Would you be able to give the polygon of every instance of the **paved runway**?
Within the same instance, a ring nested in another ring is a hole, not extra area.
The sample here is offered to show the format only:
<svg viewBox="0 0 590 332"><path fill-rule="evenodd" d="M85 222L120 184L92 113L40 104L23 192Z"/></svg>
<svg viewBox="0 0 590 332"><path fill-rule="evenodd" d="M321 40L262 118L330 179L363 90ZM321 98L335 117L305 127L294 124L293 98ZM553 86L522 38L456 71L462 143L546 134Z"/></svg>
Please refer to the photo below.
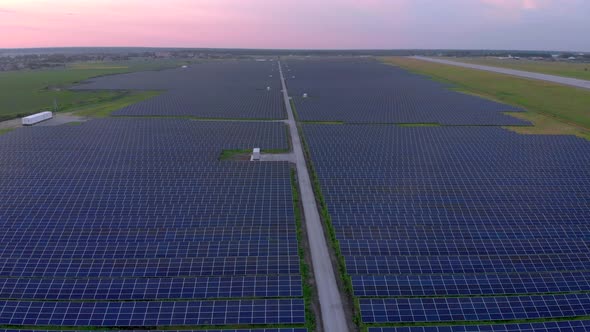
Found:
<svg viewBox="0 0 590 332"><path fill-rule="evenodd" d="M563 77L545 74L509 69L496 67L472 64L453 61L441 59L418 56L414 56L413 58L426 61L450 65L493 72L526 78L551 82L586 89L590 89L590 81L572 78Z"/></svg>

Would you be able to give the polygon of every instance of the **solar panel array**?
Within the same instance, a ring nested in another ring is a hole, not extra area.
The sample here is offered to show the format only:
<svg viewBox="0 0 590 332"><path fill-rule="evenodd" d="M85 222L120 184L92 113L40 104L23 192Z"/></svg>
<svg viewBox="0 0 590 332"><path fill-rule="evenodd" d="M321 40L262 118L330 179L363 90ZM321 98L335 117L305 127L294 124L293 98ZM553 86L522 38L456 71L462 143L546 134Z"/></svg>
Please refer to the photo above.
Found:
<svg viewBox="0 0 590 332"><path fill-rule="evenodd" d="M150 329L150 331L161 332L161 331L172 332L307 332L306 328L275 328L273 329L238 329L208 330L154 330ZM10 329L0 329L0 332L45 332L56 331L54 330L42 330ZM144 330L134 330L126 329L124 330L119 330L120 332L125 331L146 331ZM118 330L109 329L109 331L116 331ZM67 330L70 331L77 331L75 330ZM89 331L87 330L79 330L82 331Z"/></svg>
<svg viewBox="0 0 590 332"><path fill-rule="evenodd" d="M590 320L581 320L579 321L567 321L545 322L530 323L508 324L484 325L470 325L464 326L460 325L454 326L439 326L417 327L381 327L369 328L367 332L554 332L558 331L563 332L581 332L590 330Z"/></svg>
<svg viewBox="0 0 590 332"><path fill-rule="evenodd" d="M449 90L449 86L389 65L382 64L372 59L354 58L347 58L327 60L310 58L303 60L288 60L285 71L289 93L293 98L299 118L303 121L341 121L355 123L433 123L463 125L528 125L531 123L501 113L508 111L521 111L521 109L465 94Z"/></svg>
<svg viewBox="0 0 590 332"><path fill-rule="evenodd" d="M290 177L290 166L287 162L257 163L218 160L223 149L288 149L285 124L269 122L221 122L166 119L109 118L72 126L23 128L0 136L0 325L125 327L263 325L301 326L306 323ZM282 332L300 332L305 329L270 329Z"/></svg>
<svg viewBox="0 0 590 332"><path fill-rule="evenodd" d="M461 325L453 326L372 328L373 332L410 331L555 331L585 330L583 323L571 319L590 315L590 254L588 238L590 227L590 142L573 136L522 135L497 127L460 126L438 127L403 127L392 125L341 125L303 124L303 131L310 150L312 160L353 286L355 296L359 298L362 321L368 324L409 324L431 323ZM556 319L567 321L557 323L489 325L489 322L533 320ZM475 326L464 327L466 321Z"/></svg>
<svg viewBox="0 0 590 332"><path fill-rule="evenodd" d="M203 118L278 119L286 118L281 90L281 83L277 63L273 61L261 62L245 61L213 61L194 64L189 67L169 70L140 72L121 75L107 76L96 78L75 87L74 90L165 90L163 94L115 111L112 115L127 116L190 116Z"/></svg>

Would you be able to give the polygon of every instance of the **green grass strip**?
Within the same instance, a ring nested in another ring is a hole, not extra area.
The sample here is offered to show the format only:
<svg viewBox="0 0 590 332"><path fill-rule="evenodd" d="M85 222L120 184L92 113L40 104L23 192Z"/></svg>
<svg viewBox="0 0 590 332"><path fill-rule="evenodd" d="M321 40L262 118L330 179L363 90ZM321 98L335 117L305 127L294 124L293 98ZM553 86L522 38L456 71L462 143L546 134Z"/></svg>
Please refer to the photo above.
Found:
<svg viewBox="0 0 590 332"><path fill-rule="evenodd" d="M1 135L5 134L14 130L16 128L2 128L4 129L0 129L0 135Z"/></svg>

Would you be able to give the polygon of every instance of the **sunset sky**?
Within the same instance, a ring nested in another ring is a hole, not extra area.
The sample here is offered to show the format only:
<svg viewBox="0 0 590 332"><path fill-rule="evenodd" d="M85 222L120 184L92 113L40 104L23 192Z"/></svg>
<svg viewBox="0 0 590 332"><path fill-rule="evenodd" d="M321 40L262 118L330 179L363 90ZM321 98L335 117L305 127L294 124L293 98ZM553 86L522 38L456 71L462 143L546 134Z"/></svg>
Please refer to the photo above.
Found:
<svg viewBox="0 0 590 332"><path fill-rule="evenodd" d="M351 49L432 48L521 49L590 51L590 0L163 0L0 0L0 48L72 46L133 46L255 48L347 48Z"/></svg>

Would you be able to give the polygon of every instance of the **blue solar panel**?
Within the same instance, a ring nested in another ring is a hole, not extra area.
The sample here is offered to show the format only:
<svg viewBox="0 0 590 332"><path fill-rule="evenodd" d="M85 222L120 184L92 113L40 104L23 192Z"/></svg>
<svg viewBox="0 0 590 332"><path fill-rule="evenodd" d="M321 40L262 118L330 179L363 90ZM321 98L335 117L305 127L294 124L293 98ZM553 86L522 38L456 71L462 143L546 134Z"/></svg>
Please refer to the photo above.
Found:
<svg viewBox="0 0 590 332"><path fill-rule="evenodd" d="M59 259L0 259L0 277L40 277L44 278L67 277L75 278L90 277L171 277L194 276L226 276L249 275L282 274L299 274L299 256L262 256L260 257L220 257L198 258L160 259Z"/></svg>
<svg viewBox="0 0 590 332"><path fill-rule="evenodd" d="M181 228L158 228L152 227L116 228L89 228L79 227L65 228L57 227L49 229L28 229L0 228L0 243L7 243L17 246L24 246L42 241L46 243L62 243L89 242L93 241L102 242L137 243L183 242L214 241L252 241L257 240L261 241L273 239L278 240L287 240L292 238L295 233L295 225L285 223L272 226L251 226L233 227L229 226Z"/></svg>
<svg viewBox="0 0 590 332"><path fill-rule="evenodd" d="M159 90L164 91L162 95L128 106L113 113L114 115L129 116L192 116L204 118L239 118L262 119L281 119L286 118L277 63L273 61L259 62L247 61L215 61L193 64L189 68L169 70L141 72L96 78L75 87L76 90L118 89L129 90Z"/></svg>
<svg viewBox="0 0 590 332"><path fill-rule="evenodd" d="M123 326L206 325L257 324L304 324L304 305L302 299L279 299L276 300L200 301L148 302L22 302L0 301L0 324L9 325L47 325L70 326Z"/></svg>
<svg viewBox="0 0 590 332"><path fill-rule="evenodd" d="M219 160L224 149L287 149L286 127L283 123L243 122L201 122L182 119L138 119L113 118L86 122L78 126L22 128L0 138L0 299L0 325L105 326L166 326L296 324L304 324L303 293L291 183L291 167L287 162L259 163Z"/></svg>
<svg viewBox="0 0 590 332"><path fill-rule="evenodd" d="M503 256L351 256L346 258L346 263L349 273L354 274L392 274L407 273L411 274L454 273L462 274L467 273L496 273L529 272L573 271L590 269L590 253L582 253L580 254L545 255Z"/></svg>
<svg viewBox="0 0 590 332"><path fill-rule="evenodd" d="M20 278L0 278L0 298L7 299L30 300L154 300L175 299L245 298L262 297L302 297L302 281L300 276L294 275L266 276L253 276L185 278L112 278L72 279L68 278L54 279Z"/></svg>
<svg viewBox="0 0 590 332"><path fill-rule="evenodd" d="M185 242L147 243L115 243L93 242L55 243L41 243L27 248L15 247L12 243L0 244L0 258L6 258L51 259L115 259L126 258L130 259L161 258L221 257L246 256L282 256L297 255L297 239L286 239L281 242L275 241L235 241L230 243L217 241Z"/></svg>
<svg viewBox="0 0 590 332"><path fill-rule="evenodd" d="M590 294L568 294L561 295L523 296L499 297L440 298L382 299L361 299L360 304L363 321L367 323L423 322L477 321L514 320L584 316L590 314Z"/></svg>
<svg viewBox="0 0 590 332"><path fill-rule="evenodd" d="M288 88L296 106L299 119L303 121L342 121L356 123L435 123L465 125L527 125L527 122L501 113L507 111L523 111L518 108L450 90L448 86L419 75L413 74L399 68L382 64L374 60L345 58L337 60L314 59L296 60L288 60L289 71L286 76ZM308 97L303 97L304 92Z"/></svg>
<svg viewBox="0 0 590 332"><path fill-rule="evenodd" d="M320 186L346 263L347 272L352 276L354 294L359 297L363 308L362 318L365 323L484 321L547 318L564 318L587 314L584 308L590 308L586 293L590 288L590 258L588 217L590 210L590 142L571 136L520 135L501 128L485 127L408 127L373 125L332 125L304 124L303 129ZM548 293L575 292L571 295L548 295ZM454 298L463 295L472 298Z"/></svg>
<svg viewBox="0 0 590 332"><path fill-rule="evenodd" d="M152 331L156 331L161 332L165 331L170 332L308 332L308 330L304 328L275 328L261 329L257 328L255 329L234 329L212 330L156 330L149 330ZM38 330L16 329L0 329L0 332L42 332L57 331L55 330ZM127 329L125 330L119 330L119 332L126 331L130 332L133 331L143 331L141 330L133 330ZM69 329L66 331L74 331L79 332L77 330ZM109 331L118 331L112 329ZM80 331L88 331L86 330L79 330Z"/></svg>
<svg viewBox="0 0 590 332"><path fill-rule="evenodd" d="M422 255L426 256L435 255L519 255L579 253L588 251L590 242L583 239L547 239L473 240L457 239L453 241L439 240L401 240L391 241L375 240L340 240L340 246L343 254L349 256L357 256L361 255L370 256L411 255Z"/></svg>
<svg viewBox="0 0 590 332"><path fill-rule="evenodd" d="M373 225L368 225L360 229L353 225L343 225L343 220L346 220L345 216L341 216L339 221L341 225L336 232L339 239L364 240L387 240L410 239L414 240L435 239L455 240L472 239L539 239L543 238L552 239L583 239L590 238L590 225L561 223L557 220L550 224L527 224L523 223L511 225L508 227L484 223L475 225L446 225L426 224L427 220L419 224L391 225L391 218L381 218L382 225L374 225L379 220L378 216L373 220Z"/></svg>
<svg viewBox="0 0 590 332"><path fill-rule="evenodd" d="M586 320L579 320L577 321L566 321L548 322L530 323L508 324L484 325L471 325L465 326L461 325L453 326L432 326L422 327L418 326L406 327L370 327L367 332L580 332L590 330L590 321Z"/></svg>

